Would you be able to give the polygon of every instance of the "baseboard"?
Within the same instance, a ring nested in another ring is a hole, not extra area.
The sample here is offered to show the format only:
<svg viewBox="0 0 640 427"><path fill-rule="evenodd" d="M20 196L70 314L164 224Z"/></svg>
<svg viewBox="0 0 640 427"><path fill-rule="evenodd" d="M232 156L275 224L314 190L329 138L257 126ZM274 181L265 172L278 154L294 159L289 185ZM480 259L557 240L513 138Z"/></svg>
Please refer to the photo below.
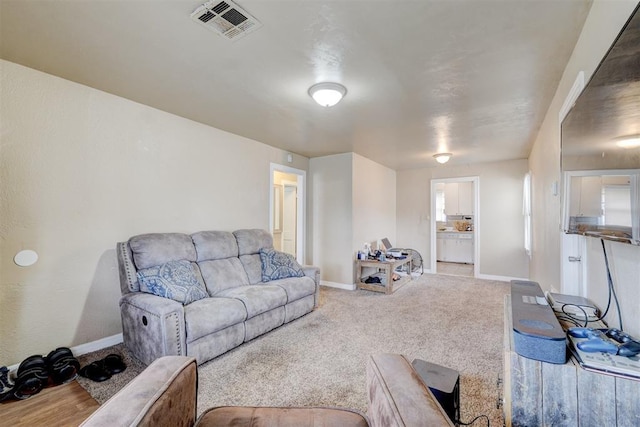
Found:
<svg viewBox="0 0 640 427"><path fill-rule="evenodd" d="M509 282L512 280L528 280L530 279L522 278L505 276L495 275L480 274L474 278L488 280L502 281ZM436 274L430 269L425 269L424 272L426 274Z"/></svg>
<svg viewBox="0 0 640 427"><path fill-rule="evenodd" d="M527 281L530 279L515 277L504 276L494 275L489 275L481 274L477 277L478 279L491 280L510 282L512 280L522 280Z"/></svg>
<svg viewBox="0 0 640 427"><path fill-rule="evenodd" d="M121 333L112 336L103 338L98 340L72 347L71 348L72 353L76 356L82 355L115 345L123 342L123 334Z"/></svg>
<svg viewBox="0 0 640 427"><path fill-rule="evenodd" d="M321 286L324 286L336 288L347 290L355 290L356 288L355 284L346 284L340 283L321 280L320 283Z"/></svg>
<svg viewBox="0 0 640 427"><path fill-rule="evenodd" d="M74 356L79 356L121 343L123 342L123 334L121 333L112 336L103 338L98 340L76 346L70 348ZM19 363L14 365L8 366L9 371L16 370L20 365Z"/></svg>

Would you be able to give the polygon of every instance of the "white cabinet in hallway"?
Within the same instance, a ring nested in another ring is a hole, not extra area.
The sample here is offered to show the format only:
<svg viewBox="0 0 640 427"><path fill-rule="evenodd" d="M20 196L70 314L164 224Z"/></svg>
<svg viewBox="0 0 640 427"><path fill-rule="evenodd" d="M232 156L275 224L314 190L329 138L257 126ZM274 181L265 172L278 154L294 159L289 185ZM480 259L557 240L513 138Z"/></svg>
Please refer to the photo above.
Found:
<svg viewBox="0 0 640 427"><path fill-rule="evenodd" d="M473 182L454 182L452 183L446 183L444 188L445 202L445 215L473 215Z"/></svg>
<svg viewBox="0 0 640 427"><path fill-rule="evenodd" d="M437 235L436 245L437 261L474 264L474 247L473 234L470 232L438 232Z"/></svg>
<svg viewBox="0 0 640 427"><path fill-rule="evenodd" d="M602 214L602 176L573 176L571 180L570 216L593 217L600 217Z"/></svg>

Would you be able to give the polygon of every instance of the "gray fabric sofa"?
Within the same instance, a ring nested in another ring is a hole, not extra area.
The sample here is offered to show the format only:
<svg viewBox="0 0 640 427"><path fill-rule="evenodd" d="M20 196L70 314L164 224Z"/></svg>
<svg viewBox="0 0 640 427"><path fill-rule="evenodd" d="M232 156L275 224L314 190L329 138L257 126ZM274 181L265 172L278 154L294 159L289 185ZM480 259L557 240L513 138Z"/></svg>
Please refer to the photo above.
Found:
<svg viewBox="0 0 640 427"><path fill-rule="evenodd" d="M273 249L272 235L263 230L251 229L232 232L220 231L204 231L189 235L178 233L161 233L138 235L116 245L122 296L120 302L124 343L138 359L147 364L160 357L170 355L193 356L201 364L239 345L312 311L318 305L319 269L311 266L302 267L304 277L290 277L262 283L262 264L259 249ZM175 262L188 262L192 267L194 275L206 290L207 297L185 304L165 297L142 291L138 275L139 271Z"/></svg>
<svg viewBox="0 0 640 427"><path fill-rule="evenodd" d="M435 426L450 427L454 426L428 387L404 356L396 354L379 354L368 357L366 364L366 371L368 391L368 410L366 415L352 409L329 407L251 407L225 406L206 409L197 417L197 370L194 358L176 356L164 357L157 360L86 419L82 425L86 427L117 426L188 426L317 427L418 427Z"/></svg>

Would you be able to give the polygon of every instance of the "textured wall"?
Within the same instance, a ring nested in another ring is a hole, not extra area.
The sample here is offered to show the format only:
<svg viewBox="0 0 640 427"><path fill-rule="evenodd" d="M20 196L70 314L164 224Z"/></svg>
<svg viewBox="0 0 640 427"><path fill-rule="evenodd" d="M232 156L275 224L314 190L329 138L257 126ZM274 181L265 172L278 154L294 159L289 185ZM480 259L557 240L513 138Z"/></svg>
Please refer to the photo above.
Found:
<svg viewBox="0 0 640 427"><path fill-rule="evenodd" d="M351 248L353 257L357 251L363 248L363 243L377 241L387 237L393 245L397 245L396 234L396 171L395 171L354 153L353 160L353 228Z"/></svg>
<svg viewBox="0 0 640 427"><path fill-rule="evenodd" d="M93 89L8 62L1 61L1 90L0 227L1 260L0 295L0 365L16 364L29 355L46 353L58 346L78 345L120 333L119 288L114 250L116 242L140 233L173 231L190 232L208 229L230 230L255 227L268 229L270 162L285 164L286 152ZM25 248L36 250L41 258L34 266L22 268L13 263L14 254ZM307 170L309 160L295 155L292 167Z"/></svg>
<svg viewBox="0 0 640 427"><path fill-rule="evenodd" d="M399 171L397 175L398 199L398 222L397 233L399 245L416 249L422 254L425 269L430 269L430 227L431 179L438 179L479 176L479 219L476 223L478 235L480 275L489 276L502 276L508 278L528 278L528 258L524 250L524 225L522 211L522 201L523 179L527 171L527 160L515 160L492 163L482 163L459 166L440 166L415 170Z"/></svg>
<svg viewBox="0 0 640 427"><path fill-rule="evenodd" d="M309 179L312 233L314 237L313 242L313 254L312 265L322 266L321 276L323 280L336 283L347 284L351 283L352 269L350 262L352 258L351 250L352 222L352 161L353 153L347 153L310 159L309 172Z"/></svg>

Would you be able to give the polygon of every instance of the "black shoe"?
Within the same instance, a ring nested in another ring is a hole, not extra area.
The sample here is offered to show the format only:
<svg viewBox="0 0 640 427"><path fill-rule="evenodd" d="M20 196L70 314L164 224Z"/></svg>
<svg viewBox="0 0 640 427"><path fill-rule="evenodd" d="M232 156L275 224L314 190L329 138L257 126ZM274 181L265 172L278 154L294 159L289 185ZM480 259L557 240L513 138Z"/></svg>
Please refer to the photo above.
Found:
<svg viewBox="0 0 640 427"><path fill-rule="evenodd" d="M14 383L10 376L10 372L6 366L2 366L0 369L0 402L11 396L13 391Z"/></svg>
<svg viewBox="0 0 640 427"><path fill-rule="evenodd" d="M89 364L80 369L79 374L84 377L96 382L102 382L107 380L111 378L112 374L105 370L103 364L100 360Z"/></svg>
<svg viewBox="0 0 640 427"><path fill-rule="evenodd" d="M110 354L100 361L104 370L112 375L117 374L122 372L126 369L126 365L122 358L119 354Z"/></svg>

